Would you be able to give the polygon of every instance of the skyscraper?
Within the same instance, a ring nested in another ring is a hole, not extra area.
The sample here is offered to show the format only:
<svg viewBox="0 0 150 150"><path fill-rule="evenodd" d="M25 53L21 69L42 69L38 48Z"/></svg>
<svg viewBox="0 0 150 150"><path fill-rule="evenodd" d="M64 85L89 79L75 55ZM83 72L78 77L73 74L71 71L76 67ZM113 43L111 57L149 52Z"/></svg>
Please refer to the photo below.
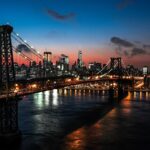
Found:
<svg viewBox="0 0 150 150"><path fill-rule="evenodd" d="M63 54L61 54L60 61L62 63L69 64L69 57Z"/></svg>
<svg viewBox="0 0 150 150"><path fill-rule="evenodd" d="M50 52L46 52L48 51L44 52L44 60L47 62L52 62L52 53Z"/></svg>
<svg viewBox="0 0 150 150"><path fill-rule="evenodd" d="M78 66L80 69L83 65L82 58L82 51L79 51L78 54Z"/></svg>
<svg viewBox="0 0 150 150"><path fill-rule="evenodd" d="M53 68L52 57L52 53L47 51L45 51L44 54L43 64L44 68L44 76L47 77L51 75L52 73Z"/></svg>

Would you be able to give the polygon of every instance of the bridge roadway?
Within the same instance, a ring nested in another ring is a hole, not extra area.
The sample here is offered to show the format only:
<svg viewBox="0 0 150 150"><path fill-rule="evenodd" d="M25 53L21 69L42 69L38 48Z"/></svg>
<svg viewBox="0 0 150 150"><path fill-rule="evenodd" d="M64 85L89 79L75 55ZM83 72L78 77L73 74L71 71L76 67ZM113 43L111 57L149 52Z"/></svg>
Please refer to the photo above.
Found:
<svg viewBox="0 0 150 150"><path fill-rule="evenodd" d="M76 85L87 83L92 83L104 81L107 81L111 83L113 82L117 82L121 81L123 85L124 84L129 84L131 85L133 81L133 78L125 77L121 79L117 78L119 77L108 76L110 77L105 77L101 78L100 76L89 77L85 80L86 79L82 80L77 77L78 78L67 76L62 78L58 77L48 78L40 78L25 80L20 80L16 81L14 85L20 86L18 85L22 84L23 86L24 87L16 89L12 88L14 90L9 92L10 93L5 92L5 94L1 94L0 97L1 100L9 97L10 98L17 96L23 96L31 94L48 90L51 90L55 88L62 88L67 86ZM28 86L35 86L32 88L28 88ZM47 83L50 82L49 84Z"/></svg>
<svg viewBox="0 0 150 150"><path fill-rule="evenodd" d="M40 82L52 80L52 81L59 80L71 79L72 80L79 80L77 76L75 79L75 77L68 75L64 76L60 76L43 78L39 77L40 78L23 79L17 80L16 83L24 83L22 84L27 83ZM87 82L93 82L101 80L104 81L112 80L114 81L119 79L119 77L114 75L115 76L111 75L109 75L102 77L104 76L96 75L92 75L94 76L89 76L81 77L84 79L81 79ZM123 75L122 80L130 81L128 80L142 80L145 78L141 77L134 77L128 76L124 76Z"/></svg>

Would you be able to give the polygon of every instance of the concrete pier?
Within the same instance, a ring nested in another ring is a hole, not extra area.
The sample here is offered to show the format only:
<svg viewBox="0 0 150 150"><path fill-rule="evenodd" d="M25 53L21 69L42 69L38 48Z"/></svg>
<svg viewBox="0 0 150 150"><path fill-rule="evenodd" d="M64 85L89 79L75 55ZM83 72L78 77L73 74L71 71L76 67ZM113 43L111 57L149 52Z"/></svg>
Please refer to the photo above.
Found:
<svg viewBox="0 0 150 150"><path fill-rule="evenodd" d="M18 126L18 97L13 97L15 98L10 98L4 99L0 101L0 145L6 146L6 147L11 145L12 144L19 142L20 142L21 138L21 133Z"/></svg>

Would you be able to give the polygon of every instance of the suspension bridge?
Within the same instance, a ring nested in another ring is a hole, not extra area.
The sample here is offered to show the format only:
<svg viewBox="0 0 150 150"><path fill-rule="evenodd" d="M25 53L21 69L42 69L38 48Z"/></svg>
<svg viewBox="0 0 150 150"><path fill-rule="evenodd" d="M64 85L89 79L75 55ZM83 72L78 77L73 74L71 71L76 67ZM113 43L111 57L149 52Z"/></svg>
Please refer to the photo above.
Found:
<svg viewBox="0 0 150 150"><path fill-rule="evenodd" d="M125 87L134 87L134 82L138 80L139 84L135 86L142 86L143 77L133 77L128 75L128 72L125 71L125 67L124 63L121 58L110 58L105 67L93 75L79 77L69 76L63 76L51 77L46 75L45 70L46 70L44 62L44 58L42 54L31 46L27 41L23 39L20 35L13 31L12 27L8 25L0 26L0 95L0 137L16 136L20 134L18 126L18 101L19 97L24 95L51 89L56 88L64 87L69 85L73 85L86 83L97 82L109 82L111 86L111 84L115 82L117 83L117 91ZM31 63L37 59L40 64L39 67L39 73L38 78L25 79L17 80L16 78L16 74L14 66L15 59L18 57L24 64L26 62ZM22 51L18 49L16 42L21 45L25 45L28 49L32 55L28 55ZM18 55L16 56L13 55Z"/></svg>

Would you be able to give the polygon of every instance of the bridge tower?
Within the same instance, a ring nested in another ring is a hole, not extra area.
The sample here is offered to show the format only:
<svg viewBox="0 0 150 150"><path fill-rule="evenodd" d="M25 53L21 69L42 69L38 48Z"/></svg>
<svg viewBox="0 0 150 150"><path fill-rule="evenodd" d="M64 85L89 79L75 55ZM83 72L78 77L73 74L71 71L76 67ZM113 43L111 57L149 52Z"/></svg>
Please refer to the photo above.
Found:
<svg viewBox="0 0 150 150"><path fill-rule="evenodd" d="M123 97L124 93L122 81L123 70L122 66L122 62L121 57L116 57L118 58L111 58L110 65L110 69L112 69L112 73L119 76L119 78L117 82L118 82L118 99L121 99Z"/></svg>
<svg viewBox="0 0 150 150"><path fill-rule="evenodd" d="M14 63L12 50L11 37L11 33L13 30L13 28L11 26L7 25L2 25L4 26L0 26L0 91L3 91L3 89L6 89L6 91L9 91L10 89L11 84L9 83L13 83L15 80L15 76Z"/></svg>
<svg viewBox="0 0 150 150"><path fill-rule="evenodd" d="M122 75L122 68L121 57L117 57L119 58L111 58L110 65L110 69L114 70L113 71L113 73L114 73L120 77L121 79Z"/></svg>
<svg viewBox="0 0 150 150"><path fill-rule="evenodd" d="M14 98L10 98L10 94L9 96L11 85L14 83L15 79L15 75L14 64L12 48L11 37L11 33L13 30L13 28L11 26L7 25L4 25L0 26L0 93L2 93L2 90L6 97L1 100L0 103L0 141L10 139L12 140L16 138L13 138L18 136L20 132L18 130L18 102L16 97Z"/></svg>

